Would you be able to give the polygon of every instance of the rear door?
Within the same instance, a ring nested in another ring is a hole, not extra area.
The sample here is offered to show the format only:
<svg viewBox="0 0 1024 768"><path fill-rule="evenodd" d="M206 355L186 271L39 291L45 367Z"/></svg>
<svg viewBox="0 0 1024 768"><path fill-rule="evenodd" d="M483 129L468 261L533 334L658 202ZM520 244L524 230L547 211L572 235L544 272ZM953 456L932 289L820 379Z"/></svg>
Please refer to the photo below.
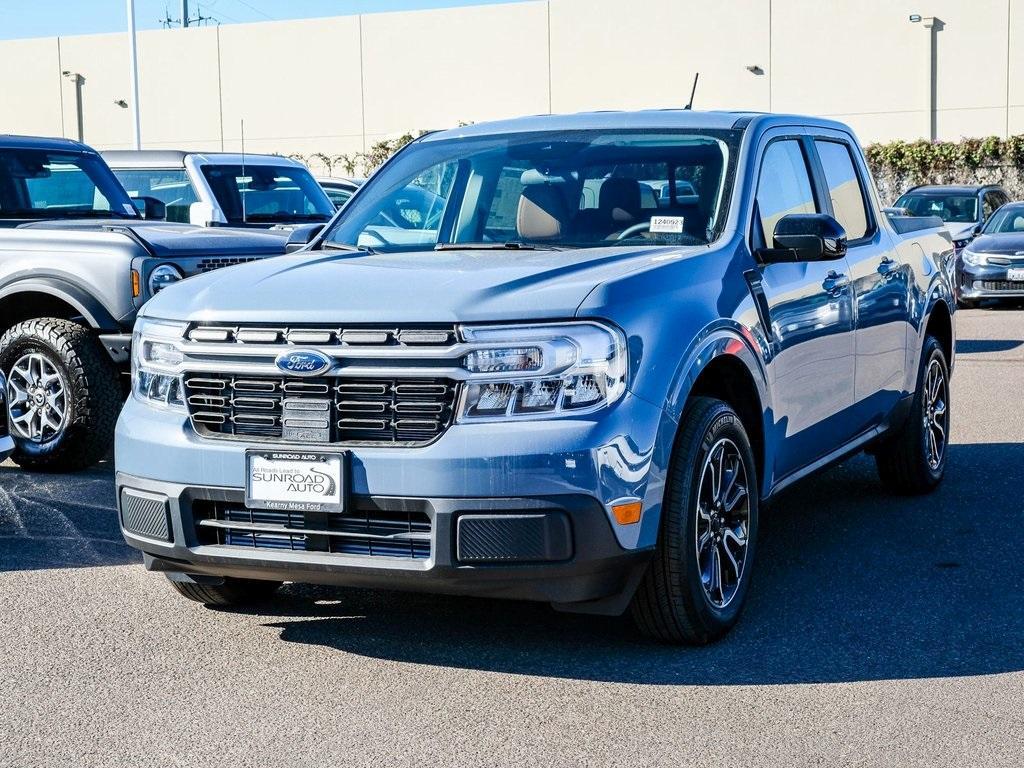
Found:
<svg viewBox="0 0 1024 768"><path fill-rule="evenodd" d="M813 140L820 183L827 191L827 211L845 228L848 239L848 255L856 326L855 337L856 356L854 425L857 432L879 425L895 407L902 393L906 355L908 312L908 275L888 231L877 222L866 182L867 172L850 137L838 131L816 131Z"/></svg>
<svg viewBox="0 0 1024 768"><path fill-rule="evenodd" d="M849 415L854 401L855 362L853 305L847 261L843 260L769 264L760 267L761 286L766 297L774 352L772 366L774 414L777 451L774 461L774 475L777 480L825 456L853 436ZM763 147L756 189L756 205L752 225L751 241L753 249L771 245L775 224L786 214L824 212L827 205L813 184L810 158L814 149L805 135L771 131Z"/></svg>

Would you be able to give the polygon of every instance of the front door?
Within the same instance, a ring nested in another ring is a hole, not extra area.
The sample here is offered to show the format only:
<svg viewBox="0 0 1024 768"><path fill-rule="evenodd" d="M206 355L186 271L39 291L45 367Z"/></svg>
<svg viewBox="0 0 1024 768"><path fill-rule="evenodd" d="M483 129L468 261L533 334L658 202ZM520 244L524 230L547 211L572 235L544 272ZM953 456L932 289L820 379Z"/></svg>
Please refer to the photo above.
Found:
<svg viewBox="0 0 1024 768"><path fill-rule="evenodd" d="M761 267L761 283L768 305L773 355L771 366L777 451L772 460L775 481L827 455L855 435L850 416L854 400L855 357L853 296L850 281L850 268L845 259L825 261L769 264ZM753 241L771 246L775 224L786 214L824 212L811 181L808 146L800 136L783 136L769 140L762 158L757 189Z"/></svg>

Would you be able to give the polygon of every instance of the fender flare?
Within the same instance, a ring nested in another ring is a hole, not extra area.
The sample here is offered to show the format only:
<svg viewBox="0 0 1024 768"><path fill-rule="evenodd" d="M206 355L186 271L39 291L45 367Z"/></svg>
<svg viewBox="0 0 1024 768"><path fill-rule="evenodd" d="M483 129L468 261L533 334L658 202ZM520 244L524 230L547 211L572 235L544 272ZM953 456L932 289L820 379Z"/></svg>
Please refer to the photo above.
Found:
<svg viewBox="0 0 1024 768"><path fill-rule="evenodd" d="M102 330L116 330L120 328L119 324L106 308L92 295L82 287L62 278L50 276L39 276L13 280L0 287L0 304L9 298L26 293L40 293L50 295L68 304L84 317L91 328Z"/></svg>

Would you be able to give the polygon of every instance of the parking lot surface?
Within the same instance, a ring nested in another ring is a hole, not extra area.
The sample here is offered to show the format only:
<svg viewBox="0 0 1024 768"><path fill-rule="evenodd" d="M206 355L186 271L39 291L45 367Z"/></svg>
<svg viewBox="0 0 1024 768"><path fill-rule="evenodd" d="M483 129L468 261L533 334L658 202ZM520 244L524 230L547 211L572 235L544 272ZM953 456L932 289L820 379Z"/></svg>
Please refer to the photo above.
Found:
<svg viewBox="0 0 1024 768"><path fill-rule="evenodd" d="M1024 473L1024 310L982 309L958 313L958 355L953 380L953 442L946 482L933 496L906 500L883 495L869 458L858 457L786 491L764 514L755 580L746 614L737 629L720 644L698 649L663 647L637 637L627 620L563 615L541 605L290 585L259 610L211 610L176 597L160 575L146 573L118 534L110 463L73 476L29 476L10 464L0 467L0 760L3 766L656 765L1021 765L1024 761Z"/></svg>

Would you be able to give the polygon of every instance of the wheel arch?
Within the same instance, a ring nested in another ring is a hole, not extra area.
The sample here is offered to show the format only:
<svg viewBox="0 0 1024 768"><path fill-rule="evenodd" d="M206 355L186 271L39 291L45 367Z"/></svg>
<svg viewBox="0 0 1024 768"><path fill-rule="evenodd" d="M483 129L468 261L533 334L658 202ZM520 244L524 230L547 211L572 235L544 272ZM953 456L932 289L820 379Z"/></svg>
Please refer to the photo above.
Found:
<svg viewBox="0 0 1024 768"><path fill-rule="evenodd" d="M925 336L932 335L938 340L946 357L948 366L952 371L955 352L955 340L952 313L946 302L939 298L933 304L927 316L924 331L921 342L923 346Z"/></svg>
<svg viewBox="0 0 1024 768"><path fill-rule="evenodd" d="M22 280L0 287L0 329L5 330L20 322L37 317L57 317L61 319L81 321L93 329L116 329L118 325L114 318L99 302L80 287L56 278L46 277Z"/></svg>

